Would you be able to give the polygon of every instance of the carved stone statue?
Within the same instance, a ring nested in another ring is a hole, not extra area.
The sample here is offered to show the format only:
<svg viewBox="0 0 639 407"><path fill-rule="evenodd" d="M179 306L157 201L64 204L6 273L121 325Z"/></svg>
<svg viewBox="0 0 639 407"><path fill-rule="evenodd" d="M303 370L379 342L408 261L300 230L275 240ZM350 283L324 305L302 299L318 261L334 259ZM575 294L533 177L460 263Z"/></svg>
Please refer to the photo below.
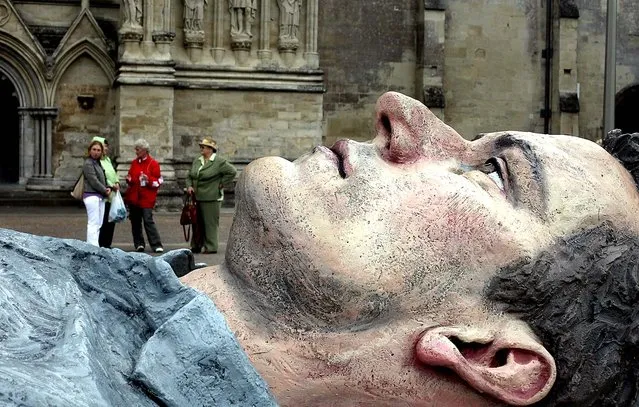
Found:
<svg viewBox="0 0 639 407"><path fill-rule="evenodd" d="M301 0L278 0L278 3L280 11L280 31L279 38L282 40L298 40L298 33L300 21L300 16Z"/></svg>
<svg viewBox="0 0 639 407"><path fill-rule="evenodd" d="M257 7L257 0L229 0L229 9L231 16L231 35L232 39L248 39L252 38L251 27L255 19Z"/></svg>
<svg viewBox="0 0 639 407"><path fill-rule="evenodd" d="M143 11L142 0L122 0L122 8L124 17L122 25L122 28L138 28L142 27L143 17Z"/></svg>
<svg viewBox="0 0 639 407"><path fill-rule="evenodd" d="M184 30L197 31L203 31L203 27L204 9L207 4L207 0L184 0L184 16L183 20L184 26Z"/></svg>

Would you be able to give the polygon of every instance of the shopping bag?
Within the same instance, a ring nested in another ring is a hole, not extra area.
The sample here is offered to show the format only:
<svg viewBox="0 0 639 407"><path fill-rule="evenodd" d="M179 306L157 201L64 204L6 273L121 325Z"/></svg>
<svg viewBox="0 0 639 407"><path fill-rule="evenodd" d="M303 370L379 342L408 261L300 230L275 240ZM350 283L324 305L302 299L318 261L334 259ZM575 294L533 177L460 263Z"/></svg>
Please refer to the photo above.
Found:
<svg viewBox="0 0 639 407"><path fill-rule="evenodd" d="M122 197L119 190L116 191L111 203L108 217L108 221L116 223L126 220L127 216L127 210Z"/></svg>
<svg viewBox="0 0 639 407"><path fill-rule="evenodd" d="M82 173L76 183L73 189L70 194L76 199L81 200L83 195L84 189L84 174Z"/></svg>

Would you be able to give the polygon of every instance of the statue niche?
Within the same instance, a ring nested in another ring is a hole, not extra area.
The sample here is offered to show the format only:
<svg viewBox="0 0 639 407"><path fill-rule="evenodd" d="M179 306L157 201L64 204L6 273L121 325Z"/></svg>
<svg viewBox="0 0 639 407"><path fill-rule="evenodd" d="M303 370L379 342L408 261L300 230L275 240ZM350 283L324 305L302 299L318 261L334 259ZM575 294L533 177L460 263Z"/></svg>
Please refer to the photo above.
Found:
<svg viewBox="0 0 639 407"><path fill-rule="evenodd" d="M123 20L121 30L124 31L141 31L143 18L143 11L142 0L122 0L122 4Z"/></svg>
<svg viewBox="0 0 639 407"><path fill-rule="evenodd" d="M280 44L285 43L292 43L299 44L298 36L300 17L301 0L278 0L278 3L280 11L280 29L279 38Z"/></svg>
<svg viewBox="0 0 639 407"><path fill-rule="evenodd" d="M132 61L141 58L140 42L143 38L143 9L142 0L122 0L121 5L122 23L119 31L120 41L122 45L119 49L119 61L122 62Z"/></svg>
<svg viewBox="0 0 639 407"><path fill-rule="evenodd" d="M257 7L257 0L229 0L229 10L231 17L231 38L233 42L246 41L250 41L253 36L251 31L251 27L255 19Z"/></svg>
<svg viewBox="0 0 639 407"><path fill-rule="evenodd" d="M184 13L183 17L184 43L188 51L190 59L194 62L200 61L201 56L201 50L203 46L205 34L203 27L204 10L208 0L184 0Z"/></svg>
<svg viewBox="0 0 639 407"><path fill-rule="evenodd" d="M295 54L299 46L298 34L300 21L301 0L278 0L278 4L280 13L280 17L278 47L282 59L287 66L291 66L295 58Z"/></svg>
<svg viewBox="0 0 639 407"><path fill-rule="evenodd" d="M183 19L184 27L185 32L194 31L203 31L203 25L204 7L208 4L207 0L184 0L184 15Z"/></svg>

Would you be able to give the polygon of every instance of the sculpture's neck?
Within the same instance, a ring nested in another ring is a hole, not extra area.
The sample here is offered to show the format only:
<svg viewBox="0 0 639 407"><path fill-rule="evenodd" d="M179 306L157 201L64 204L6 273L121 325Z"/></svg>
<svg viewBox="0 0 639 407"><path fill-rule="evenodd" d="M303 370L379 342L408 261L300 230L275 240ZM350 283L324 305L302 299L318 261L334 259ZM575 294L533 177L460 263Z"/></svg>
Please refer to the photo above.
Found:
<svg viewBox="0 0 639 407"><path fill-rule="evenodd" d="M245 289L239 287L236 278L227 270L225 265L195 270L181 278L182 283L206 293L213 301L219 311L223 314L230 329L234 334L256 369L260 373L270 386L277 386L292 379L299 374L305 375L309 373L302 370L307 369L297 352L298 344L294 336L289 334L289 330L273 321L268 320L257 306Z"/></svg>
<svg viewBox="0 0 639 407"><path fill-rule="evenodd" d="M259 305L250 291L239 284L236 277L232 275L224 265L195 270L181 278L182 282L207 294L213 301L218 309L224 316L231 330L235 333L243 347L252 346L253 343L259 344L265 340L273 340L275 336L287 336L288 330L269 317L267 312Z"/></svg>

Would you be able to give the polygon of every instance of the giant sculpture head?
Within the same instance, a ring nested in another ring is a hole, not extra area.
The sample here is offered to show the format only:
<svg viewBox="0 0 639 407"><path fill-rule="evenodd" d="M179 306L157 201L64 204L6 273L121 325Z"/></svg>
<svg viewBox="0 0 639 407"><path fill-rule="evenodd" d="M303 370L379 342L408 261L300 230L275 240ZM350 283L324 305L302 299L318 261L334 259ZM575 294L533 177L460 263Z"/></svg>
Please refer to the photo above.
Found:
<svg viewBox="0 0 639 407"><path fill-rule="evenodd" d="M515 132L490 133L475 141L466 141L419 102L398 93L386 93L377 101L376 137L368 143L340 140L330 148L320 147L292 162L276 157L259 159L246 167L236 190L238 202L226 257L226 266L215 273L206 270L188 275L184 281L209 293L223 312L256 367L283 405L495 405L503 402L515 405L596 399L579 389L593 384L580 376L576 366L591 365L582 342L595 343L594 338L567 340L555 327L582 329L584 325L555 323L553 318L592 324L593 312L570 313L553 302L567 293L583 307L595 307L586 300L603 285L609 265L633 247L639 228L639 195L631 177L617 160L593 142L574 137ZM591 279L599 283L571 284Z"/></svg>

